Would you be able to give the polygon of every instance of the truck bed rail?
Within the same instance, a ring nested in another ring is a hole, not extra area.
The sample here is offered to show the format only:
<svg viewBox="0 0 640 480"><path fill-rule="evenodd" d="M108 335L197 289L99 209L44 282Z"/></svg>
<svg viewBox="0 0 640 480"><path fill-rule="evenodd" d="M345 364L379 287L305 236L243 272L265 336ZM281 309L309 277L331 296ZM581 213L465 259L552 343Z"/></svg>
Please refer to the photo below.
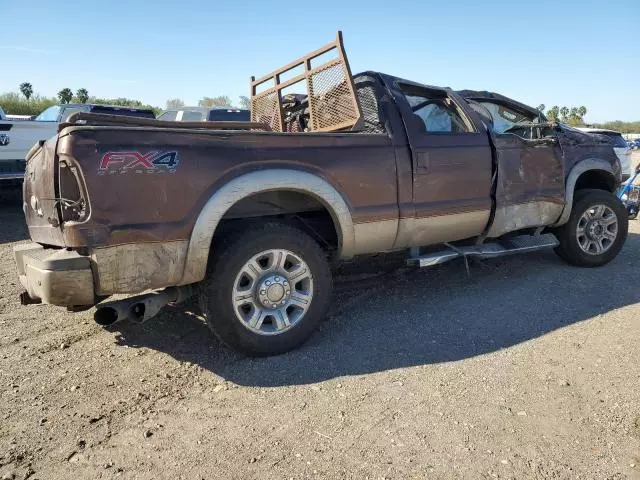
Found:
<svg viewBox="0 0 640 480"><path fill-rule="evenodd" d="M143 118L130 117L119 115L99 114L84 112L78 112L71 115L66 122L60 124L58 128L58 132L67 127L76 125L83 121L82 125L110 125L133 126L179 129L196 129L219 130L256 130L271 131L272 129L265 123L253 122L229 121L180 122Z"/></svg>

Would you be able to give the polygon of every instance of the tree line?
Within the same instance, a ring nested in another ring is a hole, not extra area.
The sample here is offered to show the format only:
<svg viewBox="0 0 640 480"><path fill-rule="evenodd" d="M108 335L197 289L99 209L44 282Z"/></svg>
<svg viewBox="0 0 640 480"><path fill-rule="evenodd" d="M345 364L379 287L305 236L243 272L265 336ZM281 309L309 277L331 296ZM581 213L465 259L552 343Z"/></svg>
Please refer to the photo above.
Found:
<svg viewBox="0 0 640 480"><path fill-rule="evenodd" d="M206 96L199 100L198 106L207 107L226 107L233 108L250 109L251 102L248 96L240 96L237 103L234 103L229 96L221 95L222 96L210 97L206 97ZM175 98L167 100L166 105L167 109L176 109L186 106L183 100L179 98Z"/></svg>
<svg viewBox="0 0 640 480"><path fill-rule="evenodd" d="M28 82L24 82L19 85L19 93L15 92L11 92L0 94L0 106L7 114L18 115L27 115L32 116L37 115L51 106L59 104L76 103L106 104L149 109L153 110L156 114L160 113L163 109L146 104L138 100L120 97L111 99L91 96L86 88L80 88L75 91L75 94L71 88L64 88L59 91L55 97L50 97L34 94L34 90L32 84Z"/></svg>
<svg viewBox="0 0 640 480"><path fill-rule="evenodd" d="M587 109L585 106L573 107L561 106L563 107L553 106L545 112L545 105L541 103L537 108L541 113L542 111L551 122L559 122L573 126L585 126L584 117L587 113Z"/></svg>
<svg viewBox="0 0 640 480"><path fill-rule="evenodd" d="M37 115L49 107L61 103L84 103L107 104L151 109L157 114L161 112L161 108L145 104L138 100L123 98L107 99L94 96L90 96L87 88L80 88L73 92L71 88L64 88L58 92L56 97L46 97L35 94L32 84L28 82L24 82L19 85L19 93L11 92L0 95L0 105L6 113L16 115ZM561 122L573 126L585 126L584 117L588 111L585 106L570 107L557 105L547 109L545 104L538 105L538 110L544 113L549 120ZM241 95L235 103L227 94L213 97L204 96L198 102L198 106L209 107L223 107L249 109L251 104L249 97ZM640 133L640 121L627 122L617 120L603 123L589 125L601 128L606 128L624 133ZM184 101L178 97L166 101L166 109L185 107Z"/></svg>
<svg viewBox="0 0 640 480"><path fill-rule="evenodd" d="M545 113L546 117L550 120L559 122L578 127L587 125L584 121L584 117L588 109L584 106L574 107L560 106L554 106L545 111L545 104L538 105L538 110ZM617 120L601 123L592 123L588 124L589 127L608 129L625 134L634 133L640 133L640 121L624 121Z"/></svg>
<svg viewBox="0 0 640 480"><path fill-rule="evenodd" d="M33 86L30 82L24 82L19 85L19 93L15 92L0 94L0 105L6 113L14 115L37 115L49 107L57 104L80 103L107 104L150 109L159 114L163 109L146 104L138 100L126 98L118 98L110 99L91 96L86 88L79 88L75 92L70 88L62 88L55 97L48 97L35 94ZM233 102L229 96L222 95L211 97L206 96L199 100L198 105L206 107L222 107L250 109L250 99L246 96L240 96L237 102ZM176 108L185 106L183 99L176 98L167 100L166 108Z"/></svg>

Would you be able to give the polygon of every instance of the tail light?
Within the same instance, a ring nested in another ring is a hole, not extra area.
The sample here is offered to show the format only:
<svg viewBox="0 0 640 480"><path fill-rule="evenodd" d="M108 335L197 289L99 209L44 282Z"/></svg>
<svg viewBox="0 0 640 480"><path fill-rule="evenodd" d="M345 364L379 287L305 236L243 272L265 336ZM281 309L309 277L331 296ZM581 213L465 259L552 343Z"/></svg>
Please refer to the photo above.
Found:
<svg viewBox="0 0 640 480"><path fill-rule="evenodd" d="M89 218L89 206L86 197L84 183L78 167L73 161L65 158L60 158L58 166L58 182L59 186L58 205L60 216L62 222L82 222Z"/></svg>

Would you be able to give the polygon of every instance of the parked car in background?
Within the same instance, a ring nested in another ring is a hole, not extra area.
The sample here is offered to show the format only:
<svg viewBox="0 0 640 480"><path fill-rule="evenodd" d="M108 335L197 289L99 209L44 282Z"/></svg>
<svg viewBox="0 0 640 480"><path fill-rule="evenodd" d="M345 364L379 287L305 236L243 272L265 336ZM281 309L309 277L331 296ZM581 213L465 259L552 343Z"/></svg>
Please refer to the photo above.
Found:
<svg viewBox="0 0 640 480"><path fill-rule="evenodd" d="M7 118L5 113L0 106L0 149L3 149L9 145L10 141L9 131L13 125L7 121L6 123ZM3 177L3 166L0 161L0 181Z"/></svg>
<svg viewBox="0 0 640 480"><path fill-rule="evenodd" d="M49 107L32 120L8 120L5 114L0 119L0 133L9 137L3 141L0 138L0 181L19 180L23 178L25 166L25 157L33 145L42 140L46 140L56 135L60 123L67 120L73 114L79 112L86 112L154 119L156 114L151 110L109 105L91 104L63 104Z"/></svg>
<svg viewBox="0 0 640 480"><path fill-rule="evenodd" d="M631 149L621 133L616 131L605 129L583 127L578 129L587 132L603 135L609 138L612 142L614 150L620 161L622 169L622 180L625 181L630 178L632 169L631 154Z"/></svg>
<svg viewBox="0 0 640 480"><path fill-rule="evenodd" d="M250 110L224 107L205 107L198 106L194 107L182 107L174 109L167 109L158 116L158 120L173 121L192 121L196 122L207 121L249 121L250 117Z"/></svg>

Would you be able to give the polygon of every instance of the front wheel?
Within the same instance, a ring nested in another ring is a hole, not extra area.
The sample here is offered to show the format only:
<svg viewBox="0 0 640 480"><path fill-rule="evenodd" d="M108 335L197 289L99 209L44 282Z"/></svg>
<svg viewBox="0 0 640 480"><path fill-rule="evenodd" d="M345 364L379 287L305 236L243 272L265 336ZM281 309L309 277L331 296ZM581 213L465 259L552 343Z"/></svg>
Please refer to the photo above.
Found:
<svg viewBox="0 0 640 480"><path fill-rule="evenodd" d="M206 279L202 282L199 295L200 305L209 326L222 341L238 351L251 356L265 356L283 353L299 346L311 335L327 311L332 287L331 273L325 253L314 240L301 230L284 223L271 222L262 225L250 226L227 237L212 246L215 252L210 261Z"/></svg>
<svg viewBox="0 0 640 480"><path fill-rule="evenodd" d="M592 189L578 190L575 196L570 217L567 223L553 231L561 244L556 248L556 253L567 262L574 265L586 267L598 267L606 264L615 258L620 251L626 239L628 230L628 214L622 202L614 195L607 191Z"/></svg>

